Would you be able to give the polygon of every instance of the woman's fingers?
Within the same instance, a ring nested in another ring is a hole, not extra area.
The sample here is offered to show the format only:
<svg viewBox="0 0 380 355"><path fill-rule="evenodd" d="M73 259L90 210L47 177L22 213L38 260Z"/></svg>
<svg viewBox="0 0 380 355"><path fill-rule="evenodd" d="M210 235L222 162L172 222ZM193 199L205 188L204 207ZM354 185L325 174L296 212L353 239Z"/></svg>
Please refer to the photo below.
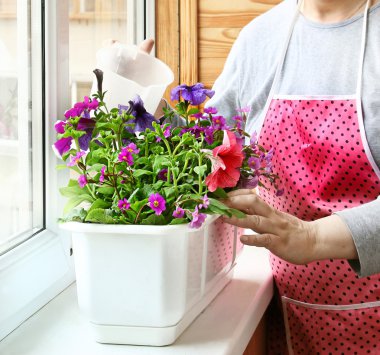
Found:
<svg viewBox="0 0 380 355"><path fill-rule="evenodd" d="M143 51L149 54L151 52L154 45L154 40L152 39L145 39L144 41L140 43L139 48Z"/></svg>
<svg viewBox="0 0 380 355"><path fill-rule="evenodd" d="M259 247L264 247L270 250L271 250L275 243L276 243L275 239L277 238L278 240L278 237L272 234L256 234L254 235L242 235L240 238L241 242L246 245L254 246Z"/></svg>
<svg viewBox="0 0 380 355"><path fill-rule="evenodd" d="M228 199L222 200L228 207L237 209L247 214L252 215L258 215L270 218L277 215L277 211L265 202L258 196L254 193L250 192L248 194L244 193L237 195L231 195ZM241 190L244 191L253 191L251 190Z"/></svg>
<svg viewBox="0 0 380 355"><path fill-rule="evenodd" d="M285 226L282 220L274 218L271 219L257 215L245 215L247 216L244 218L230 217L222 216L224 222L243 228L250 229L258 233L266 233L275 234L277 235L282 233Z"/></svg>

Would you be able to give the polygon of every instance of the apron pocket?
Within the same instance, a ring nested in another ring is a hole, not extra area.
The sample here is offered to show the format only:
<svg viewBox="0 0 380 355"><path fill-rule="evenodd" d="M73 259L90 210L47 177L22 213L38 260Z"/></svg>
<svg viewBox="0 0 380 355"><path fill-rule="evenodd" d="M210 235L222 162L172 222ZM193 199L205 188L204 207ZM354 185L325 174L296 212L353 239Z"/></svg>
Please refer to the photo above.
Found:
<svg viewBox="0 0 380 355"><path fill-rule="evenodd" d="M282 304L286 331L287 343L289 354L380 354L380 345L378 340L380 336L380 301L346 305L325 305L305 303L282 296Z"/></svg>

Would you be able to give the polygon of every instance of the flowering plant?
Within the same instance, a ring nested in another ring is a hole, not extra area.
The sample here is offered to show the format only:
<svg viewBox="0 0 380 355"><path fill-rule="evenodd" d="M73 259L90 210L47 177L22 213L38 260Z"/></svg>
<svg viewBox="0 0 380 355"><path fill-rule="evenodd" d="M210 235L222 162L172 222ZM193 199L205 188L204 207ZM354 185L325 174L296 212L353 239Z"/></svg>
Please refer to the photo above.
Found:
<svg viewBox="0 0 380 355"><path fill-rule="evenodd" d="M243 130L247 109L240 109L238 115L231 118L232 125L212 107L201 110L196 107L215 94L199 83L192 86L180 85L172 90L171 99L177 102L174 109L164 108L164 115L159 121L145 110L141 98L137 97L126 106L121 105L117 108L108 109L103 100L105 95L102 91L102 71L94 70L98 80L98 92L91 99L87 97L65 113L65 119L55 124L58 140L53 146L66 163L58 168L70 168L78 176L69 180L68 186L60 189L61 194L69 198L64 210L66 221L71 220L84 222L118 224L139 224L158 225L188 223L194 228L200 227L208 214L218 214L241 217L245 214L227 207L218 199L226 197L226 191L241 186L264 186L261 177L276 185L277 176L271 173L271 162L273 151L268 152L256 142L256 134L251 137ZM174 125L175 120L183 123Z"/></svg>

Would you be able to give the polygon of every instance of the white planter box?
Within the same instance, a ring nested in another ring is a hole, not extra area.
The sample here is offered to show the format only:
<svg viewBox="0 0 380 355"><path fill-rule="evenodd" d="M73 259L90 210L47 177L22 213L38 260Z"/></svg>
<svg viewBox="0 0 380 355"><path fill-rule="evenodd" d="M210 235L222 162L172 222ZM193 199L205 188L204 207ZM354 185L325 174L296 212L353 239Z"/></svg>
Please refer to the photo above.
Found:
<svg viewBox="0 0 380 355"><path fill-rule="evenodd" d="M223 223L214 216L209 216L203 227L197 230L191 229L186 225L160 226L134 226L89 224L72 222L63 224L62 228L72 231L79 306L81 310L88 318L94 331L96 341L103 343L147 345L155 345L159 346L171 344L224 287L231 278L236 255L241 246L238 236L239 232L235 227Z"/></svg>

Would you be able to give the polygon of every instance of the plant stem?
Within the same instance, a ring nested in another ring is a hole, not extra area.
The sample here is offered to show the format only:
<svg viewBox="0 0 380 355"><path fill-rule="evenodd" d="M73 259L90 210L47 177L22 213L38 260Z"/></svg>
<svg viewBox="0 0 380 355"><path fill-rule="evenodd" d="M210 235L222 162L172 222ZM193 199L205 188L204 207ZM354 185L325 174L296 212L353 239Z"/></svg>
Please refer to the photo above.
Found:
<svg viewBox="0 0 380 355"><path fill-rule="evenodd" d="M137 224L137 222L139 218L143 208L145 207L145 203L144 205L142 205L136 216L134 223L135 224Z"/></svg>

